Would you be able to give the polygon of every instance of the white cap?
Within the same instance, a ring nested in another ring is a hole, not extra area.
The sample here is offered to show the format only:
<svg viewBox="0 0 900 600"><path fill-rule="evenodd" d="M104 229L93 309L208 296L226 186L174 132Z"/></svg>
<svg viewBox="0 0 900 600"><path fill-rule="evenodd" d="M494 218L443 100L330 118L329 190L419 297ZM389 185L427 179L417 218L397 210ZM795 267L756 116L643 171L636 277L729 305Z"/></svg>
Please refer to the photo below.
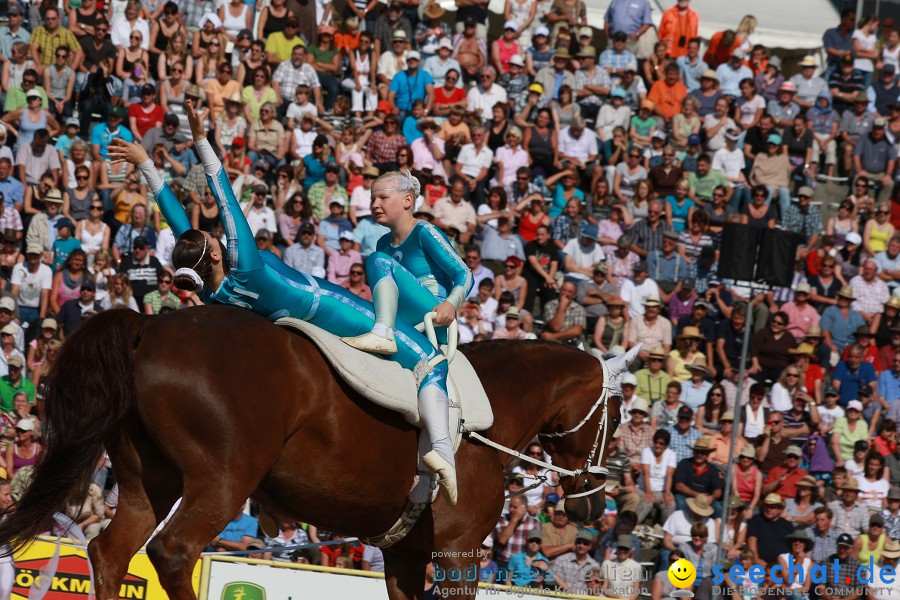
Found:
<svg viewBox="0 0 900 600"><path fill-rule="evenodd" d="M421 60L421 56L419 52L414 50L413 50L406 52L406 59L407 61L412 60Z"/></svg>
<svg viewBox="0 0 900 600"><path fill-rule="evenodd" d="M354 235L352 231L345 231L341 233L340 234L339 239L344 240L355 241L355 239Z"/></svg>
<svg viewBox="0 0 900 600"><path fill-rule="evenodd" d="M632 373L628 372L623 377L621 381L621 385L628 385L637 386L637 380L636 376Z"/></svg>
<svg viewBox="0 0 900 600"><path fill-rule="evenodd" d="M521 55L515 54L510 58L509 63L512 65L523 67L525 66L525 62Z"/></svg>
<svg viewBox="0 0 900 600"><path fill-rule="evenodd" d="M854 409L862 412L863 408L862 404L859 400L855 399L850 401L849 401L846 408L849 410Z"/></svg>
<svg viewBox="0 0 900 600"><path fill-rule="evenodd" d="M443 48L452 50L454 48L450 39L446 37L442 37L439 42L438 45L438 49L442 49Z"/></svg>
<svg viewBox="0 0 900 600"><path fill-rule="evenodd" d="M504 26L504 30L510 29L514 31L518 31L518 25L515 21L511 20L505 22Z"/></svg>
<svg viewBox="0 0 900 600"><path fill-rule="evenodd" d="M4 309L13 312L16 310L16 303L14 299L10 297L6 296L7 297L0 298L0 309Z"/></svg>
<svg viewBox="0 0 900 600"><path fill-rule="evenodd" d="M34 422L30 419L20 419L16 424L15 428L25 431L34 431L35 427Z"/></svg>
<svg viewBox="0 0 900 600"><path fill-rule="evenodd" d="M549 29L545 26L540 26L535 30L534 35L536 36L541 35L545 36L549 36Z"/></svg>
<svg viewBox="0 0 900 600"><path fill-rule="evenodd" d="M853 232L849 232L845 237L845 242L856 244L858 245L862 243L862 239L859 233Z"/></svg>

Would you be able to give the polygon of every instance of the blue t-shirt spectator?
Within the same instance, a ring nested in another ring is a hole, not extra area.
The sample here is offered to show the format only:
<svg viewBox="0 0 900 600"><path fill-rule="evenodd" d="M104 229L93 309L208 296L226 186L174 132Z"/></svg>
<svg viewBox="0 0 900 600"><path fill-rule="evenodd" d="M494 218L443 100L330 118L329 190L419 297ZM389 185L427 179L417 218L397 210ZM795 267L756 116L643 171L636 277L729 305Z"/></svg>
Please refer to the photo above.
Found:
<svg viewBox="0 0 900 600"><path fill-rule="evenodd" d="M873 365L865 361L861 362L857 369L851 369L847 361L841 360L835 369L832 380L834 382L840 382L840 394L839 403L843 408L852 400L860 398L858 394L861 387L867 386L876 381L876 377Z"/></svg>
<svg viewBox="0 0 900 600"><path fill-rule="evenodd" d="M105 161L107 157L107 148L109 144L113 139L118 137L128 142L134 142L133 136L129 129L122 125L117 126L114 130L110 130L107 123L97 123L91 130L91 145L95 144L99 146L99 154Z"/></svg>
<svg viewBox="0 0 900 600"><path fill-rule="evenodd" d="M855 331L866 324L862 316L856 311L852 309L848 309L848 317L845 319L838 306L829 306L824 312L820 324L821 330L830 332L832 341L837 348L838 352L842 354L846 345L850 342Z"/></svg>
<svg viewBox="0 0 900 600"><path fill-rule="evenodd" d="M389 90L394 92L396 95L395 105L402 111L410 111L415 100L426 100L426 86L434 84L434 79L428 72L418 69L414 74L410 74L408 70L398 72L391 81Z"/></svg>
<svg viewBox="0 0 900 600"><path fill-rule="evenodd" d="M244 536L253 538L257 537L258 529L258 523L256 519L242 512L237 518L229 522L218 537L223 540L235 542L241 542Z"/></svg>

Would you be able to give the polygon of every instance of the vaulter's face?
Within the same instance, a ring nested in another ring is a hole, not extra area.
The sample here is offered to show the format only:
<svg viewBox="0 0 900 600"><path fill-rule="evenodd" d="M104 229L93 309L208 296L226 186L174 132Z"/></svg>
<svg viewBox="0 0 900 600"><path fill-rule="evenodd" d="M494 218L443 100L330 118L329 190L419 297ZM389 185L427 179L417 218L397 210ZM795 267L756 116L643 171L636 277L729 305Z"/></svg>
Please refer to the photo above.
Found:
<svg viewBox="0 0 900 600"><path fill-rule="evenodd" d="M412 210L412 203L410 199L410 194L401 192L395 189L397 183L391 180L377 182L372 188L372 197L371 208L374 219L377 223L388 226L399 221L407 211Z"/></svg>

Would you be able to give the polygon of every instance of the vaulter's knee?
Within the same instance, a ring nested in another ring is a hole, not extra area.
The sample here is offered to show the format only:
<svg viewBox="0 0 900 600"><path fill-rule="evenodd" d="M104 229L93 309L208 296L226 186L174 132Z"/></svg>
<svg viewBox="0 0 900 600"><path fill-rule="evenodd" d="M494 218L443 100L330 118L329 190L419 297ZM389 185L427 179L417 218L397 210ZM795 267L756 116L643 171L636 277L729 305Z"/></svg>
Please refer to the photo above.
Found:
<svg viewBox="0 0 900 600"><path fill-rule="evenodd" d="M391 275L394 261L392 257L384 252L377 251L368 256L366 263L366 269L369 285L373 285L383 277Z"/></svg>

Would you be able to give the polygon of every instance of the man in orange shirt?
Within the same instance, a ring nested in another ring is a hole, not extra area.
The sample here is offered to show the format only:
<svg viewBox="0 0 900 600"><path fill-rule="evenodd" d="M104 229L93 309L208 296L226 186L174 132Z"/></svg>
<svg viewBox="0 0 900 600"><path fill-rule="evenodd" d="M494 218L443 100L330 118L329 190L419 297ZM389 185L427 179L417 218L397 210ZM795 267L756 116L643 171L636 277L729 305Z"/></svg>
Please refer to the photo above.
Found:
<svg viewBox="0 0 900 600"><path fill-rule="evenodd" d="M686 86L679 80L679 69L677 63L671 62L666 65L664 72L664 78L654 83L647 96L655 105L655 113L663 118L668 123L677 114L681 111L681 103L687 95Z"/></svg>
<svg viewBox="0 0 900 600"><path fill-rule="evenodd" d="M690 39L698 37L698 30L699 18L697 13L690 8L690 0L678 0L677 4L664 12L658 30L659 39L667 45L667 56L674 58L686 55L688 43Z"/></svg>

